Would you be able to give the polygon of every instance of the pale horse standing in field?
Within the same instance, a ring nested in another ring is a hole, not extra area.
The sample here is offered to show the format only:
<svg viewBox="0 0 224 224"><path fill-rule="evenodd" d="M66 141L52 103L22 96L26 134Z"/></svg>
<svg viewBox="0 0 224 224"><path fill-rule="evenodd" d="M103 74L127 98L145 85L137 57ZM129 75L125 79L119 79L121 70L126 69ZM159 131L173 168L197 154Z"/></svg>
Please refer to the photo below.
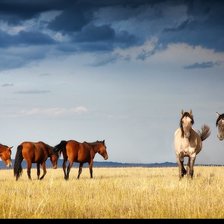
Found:
<svg viewBox="0 0 224 224"><path fill-rule="evenodd" d="M224 138L224 114L220 114L217 112L215 113L217 114L216 127L218 128L218 132L217 136L220 141L222 141Z"/></svg>
<svg viewBox="0 0 224 224"><path fill-rule="evenodd" d="M196 157L197 154L201 151L202 147L202 141L209 137L210 133L210 127L204 124L201 129L201 132L199 131L196 132L192 127L194 123L193 115L191 109L190 112L184 112L182 109L180 123L180 127L175 131L174 138L174 143L176 155L176 159L179 167L179 179L181 179L186 173L188 177L189 177L193 178L194 168L193 170ZM184 167L184 157L188 157L189 159L188 158L187 171Z"/></svg>

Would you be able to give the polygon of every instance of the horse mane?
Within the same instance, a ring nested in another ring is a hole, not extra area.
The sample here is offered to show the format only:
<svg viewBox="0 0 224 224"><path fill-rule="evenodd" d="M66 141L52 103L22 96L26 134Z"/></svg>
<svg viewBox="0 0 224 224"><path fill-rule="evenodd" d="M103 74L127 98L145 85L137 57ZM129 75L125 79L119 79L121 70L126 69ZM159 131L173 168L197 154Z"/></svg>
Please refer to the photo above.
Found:
<svg viewBox="0 0 224 224"><path fill-rule="evenodd" d="M218 122L222 119L224 119L224 114L223 114L219 115L219 116L216 121L216 126L218 126Z"/></svg>
<svg viewBox="0 0 224 224"><path fill-rule="evenodd" d="M192 126L194 123L193 115L188 112L184 112L182 115L182 116L179 123L181 131L181 137L184 137L184 132L182 123L182 119L185 117L189 117L191 120Z"/></svg>
<svg viewBox="0 0 224 224"><path fill-rule="evenodd" d="M102 141L98 141L98 140L94 142L88 142L84 141L83 143L86 143L90 145L94 145L99 144L99 143L104 144L104 140Z"/></svg>
<svg viewBox="0 0 224 224"><path fill-rule="evenodd" d="M105 144L105 140L101 141L98 141L98 140L94 142L88 142L84 141L83 144L87 144L89 146L96 152L96 146L99 144Z"/></svg>
<svg viewBox="0 0 224 224"><path fill-rule="evenodd" d="M64 149L65 151L65 149L67 142L66 140L62 140L59 144L54 147L53 148L53 152L55 153L59 153L59 156Z"/></svg>
<svg viewBox="0 0 224 224"><path fill-rule="evenodd" d="M0 143L0 147L8 147L5 145Z"/></svg>
<svg viewBox="0 0 224 224"><path fill-rule="evenodd" d="M0 143L0 151L4 151L7 147L8 148L7 146Z"/></svg>

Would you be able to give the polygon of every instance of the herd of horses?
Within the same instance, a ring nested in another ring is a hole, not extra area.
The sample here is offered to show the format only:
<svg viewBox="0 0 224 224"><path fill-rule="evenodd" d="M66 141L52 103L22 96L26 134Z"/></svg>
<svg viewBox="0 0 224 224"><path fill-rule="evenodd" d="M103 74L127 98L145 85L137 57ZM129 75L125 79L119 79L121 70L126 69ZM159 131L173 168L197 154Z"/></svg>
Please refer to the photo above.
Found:
<svg viewBox="0 0 224 224"><path fill-rule="evenodd" d="M196 157L196 156L202 149L202 142L209 137L211 133L210 131L210 127L209 126L205 124L201 127L201 131L195 131L192 127L194 123L194 120L192 110L188 111L190 112L184 112L182 109L181 114L181 116L179 124L179 128L175 131L174 138L174 144L176 155L176 160L178 165L179 171L179 177L180 181L186 174L189 177L193 178L194 170L194 165ZM216 112L217 116L216 125L218 132L217 136L220 141L224 139L224 114L220 114ZM186 170L184 166L184 157L188 157L188 162L186 168Z"/></svg>
<svg viewBox="0 0 224 224"><path fill-rule="evenodd" d="M105 142L105 140L101 141L91 142L92 143L86 142L81 143L74 140L65 141L64 140L54 147L53 147L43 142L22 142L17 148L14 164L14 175L17 181L22 173L22 161L25 160L27 165L27 174L29 179L31 180L31 172L32 164L35 163L37 168L37 175L38 179L42 180L47 173L46 168L46 161L49 157L53 167L55 170L57 167L57 163L61 153L64 158L63 163L64 177L67 181L69 178L69 173L72 166L74 162L80 163L79 170L78 179L81 173L83 164L88 163L89 164L90 176L92 179L93 175L93 161L96 153L99 153L106 161L108 158ZM0 157L7 167L12 166L11 155L11 151L12 147L0 144ZM43 173L40 178L40 166L42 167ZM66 171L66 166L67 160L69 163Z"/></svg>
<svg viewBox="0 0 224 224"><path fill-rule="evenodd" d="M14 165L14 175L17 181L22 173L22 161L25 160L27 165L27 174L29 179L31 179L31 172L32 164L36 162L37 170L37 175L38 179L42 180L46 174L46 161L49 157L53 167L56 170L58 160L61 154L63 155L63 164L62 166L65 180L69 180L69 174L74 162L79 163L78 178L80 177L84 163L88 163L89 167L90 177L93 178L93 161L96 153L99 153L106 161L108 158L108 154L106 149L105 140L92 142L90 143L85 141L81 143L74 140L67 140L69 141L62 140L59 144L53 147L43 142L22 142L17 148ZM194 120L192 110L188 112L182 110L179 124L179 128L175 131L174 138L174 144L177 162L179 170L179 179L182 179L186 175L189 177L193 178L196 155L202 150L202 142L209 137L211 133L208 125L204 124L201 129L201 131L195 131L193 128ZM0 144L0 157L7 167L12 167L11 152L12 147ZM216 125L218 133L217 136L221 142L224 138L224 114L220 114L216 112L217 116ZM188 157L188 162L186 168L184 166L184 157ZM40 166L42 167L43 173L40 178Z"/></svg>

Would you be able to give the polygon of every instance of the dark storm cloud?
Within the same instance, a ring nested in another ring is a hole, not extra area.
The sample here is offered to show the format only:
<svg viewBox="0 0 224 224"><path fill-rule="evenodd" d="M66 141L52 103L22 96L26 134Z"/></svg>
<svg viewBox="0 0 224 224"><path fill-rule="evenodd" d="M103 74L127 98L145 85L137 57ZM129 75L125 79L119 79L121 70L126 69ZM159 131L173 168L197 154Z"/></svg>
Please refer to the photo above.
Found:
<svg viewBox="0 0 224 224"><path fill-rule="evenodd" d="M108 25L96 26L91 24L83 28L83 30L76 35L74 37L75 42L83 42L88 43L89 46L93 43L99 46L100 42L102 47L102 49L108 50L112 50L115 46L118 46L122 48L125 47L131 46L131 45L136 43L136 36L132 35L125 31L115 32L115 30L109 26ZM102 43L106 43L105 46Z"/></svg>
<svg viewBox="0 0 224 224"><path fill-rule="evenodd" d="M33 19L34 24L33 29L25 29L13 35L5 29L0 29L0 48L7 48L13 46L28 45L40 45L49 44L55 47L60 53L68 53L84 51L94 52L97 51L104 51L111 52L116 48L126 48L134 46L139 46L154 37L158 39L157 45L154 51L149 54L145 53L139 55L138 59L143 60L172 43L185 43L195 46L200 46L218 51L224 51L224 21L223 16L224 2L215 0L211 1L191 0L192 1L178 0L110 0L106 1L102 0L40 0L25 0L21 1L13 0L0 0L0 21L10 25L19 25L23 26L27 20ZM50 20L43 20L44 25L39 21L41 13L45 12L49 13L58 9L58 14ZM60 40L54 39L56 32L68 38ZM181 10L182 14L177 10Z"/></svg>
<svg viewBox="0 0 224 224"><path fill-rule="evenodd" d="M180 42L187 43L194 46L200 45L206 48L213 49L217 51L224 51L224 39L220 37L224 36L224 20L223 18L224 2L220 1L206 1L194 0L196 1L191 1L187 3L188 9L188 18L183 23L176 27L164 29L162 34L160 37L160 43L166 45L170 43L175 43Z"/></svg>
<svg viewBox="0 0 224 224"><path fill-rule="evenodd" d="M92 13L94 13L87 8L81 5L77 5L75 4L71 6L71 8L66 9L60 15L55 18L55 20L50 23L48 27L49 28L53 30L63 32L63 33L80 31L80 30L92 20Z"/></svg>
<svg viewBox="0 0 224 224"><path fill-rule="evenodd" d="M142 0L112 0L106 1L98 0L94 1L86 0L79 1L46 0L31 1L25 0L23 1L10 0L6 1L0 1L0 9L1 19L8 22L13 21L14 23L33 18L42 12L54 10L61 10L61 14L48 24L48 28L52 30L68 34L77 37L71 39L79 42L110 41L113 39L115 43L120 31L112 29L110 24L103 24L103 20L101 26L97 26L93 24L94 20L94 15L98 10L107 8L108 7L114 8L119 6L124 11L122 20L127 20L130 18L135 18L137 14L132 14L130 10L129 14L125 14L125 9L140 9L140 7L151 7L156 12L157 18L150 18L156 21L163 18L166 19L162 13L162 8L169 6L186 5L187 7L188 18L179 25L171 27L165 27L159 38L161 43L165 45L174 42L184 42L197 45L200 44L206 47L218 49L220 48L223 50L224 46L222 38L217 41L217 37L216 32L220 38L224 33L224 24L223 13L224 5L222 1L203 1L199 0L185 1L176 1L172 0L168 1ZM132 45L136 44L133 40L137 41L138 45L140 41L135 37L134 40L132 35ZM27 33L24 40L25 41L31 42L31 38L29 38ZM36 37L34 42L38 43L41 42L41 38ZM43 43L50 40L42 36L43 40ZM151 15L146 14L144 18L149 19ZM141 41L148 38L148 36L143 36ZM141 20L145 19L141 16ZM128 34L128 26L126 31ZM35 37L31 33L30 36ZM10 42L10 37L8 42Z"/></svg>
<svg viewBox="0 0 224 224"><path fill-rule="evenodd" d="M0 0L0 19L7 21L9 23L17 24L24 20L30 19L38 15L39 13L48 11L53 10L58 10L66 8L73 1L65 0L30 0L25 0L21 1L15 0Z"/></svg>
<svg viewBox="0 0 224 224"><path fill-rule="evenodd" d="M210 68L220 65L220 63L218 62L207 61L209 62L196 63L189 65L183 67L186 69L199 69Z"/></svg>
<svg viewBox="0 0 224 224"><path fill-rule="evenodd" d="M51 44L53 44L55 41L47 35L39 32L29 32L21 31L17 37L16 36L16 41L17 39L18 43L22 43L30 45Z"/></svg>
<svg viewBox="0 0 224 224"><path fill-rule="evenodd" d="M107 41L111 41L115 36L115 31L109 26L105 25L96 27L95 25L90 25L83 28L82 32L78 33L75 39L76 41L81 42L90 42Z"/></svg>
<svg viewBox="0 0 224 224"><path fill-rule="evenodd" d="M126 4L126 1L121 1L117 0L113 1L106 1L98 0L94 1L90 0L34 0L25 0L21 1L15 0L0 0L0 19L7 21L8 23L12 23L14 24L19 23L23 20L31 19L39 14L43 12L54 10L62 10L63 13L51 24L51 28L53 29L62 31L63 30L69 31L81 26L82 22L87 23L84 21L90 21L91 17L89 19L86 12L92 12L93 8L97 8L102 6L111 5ZM133 1L133 3L139 1ZM145 2L144 0L139 2ZM74 20L77 19L78 21Z"/></svg>
<svg viewBox="0 0 224 224"><path fill-rule="evenodd" d="M38 32L28 32L22 31L20 32L16 35L10 35L4 32L0 31L0 47L2 48L12 46L17 46L21 44L24 45L39 45L52 44L55 42L52 38L45 34Z"/></svg>

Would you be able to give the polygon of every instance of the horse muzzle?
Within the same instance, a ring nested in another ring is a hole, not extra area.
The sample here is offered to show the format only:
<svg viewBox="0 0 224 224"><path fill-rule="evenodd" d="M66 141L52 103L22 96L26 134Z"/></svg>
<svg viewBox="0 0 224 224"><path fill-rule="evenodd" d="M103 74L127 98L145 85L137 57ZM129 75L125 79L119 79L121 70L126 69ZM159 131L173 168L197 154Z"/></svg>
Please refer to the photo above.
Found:
<svg viewBox="0 0 224 224"><path fill-rule="evenodd" d="M105 155L104 158L106 161L108 159L108 155Z"/></svg>
<svg viewBox="0 0 224 224"><path fill-rule="evenodd" d="M223 135L221 136L222 135L217 135L217 136L220 141L224 140L224 136Z"/></svg>
<svg viewBox="0 0 224 224"><path fill-rule="evenodd" d="M12 166L12 162L11 161L7 163L6 166L7 168L11 168Z"/></svg>

